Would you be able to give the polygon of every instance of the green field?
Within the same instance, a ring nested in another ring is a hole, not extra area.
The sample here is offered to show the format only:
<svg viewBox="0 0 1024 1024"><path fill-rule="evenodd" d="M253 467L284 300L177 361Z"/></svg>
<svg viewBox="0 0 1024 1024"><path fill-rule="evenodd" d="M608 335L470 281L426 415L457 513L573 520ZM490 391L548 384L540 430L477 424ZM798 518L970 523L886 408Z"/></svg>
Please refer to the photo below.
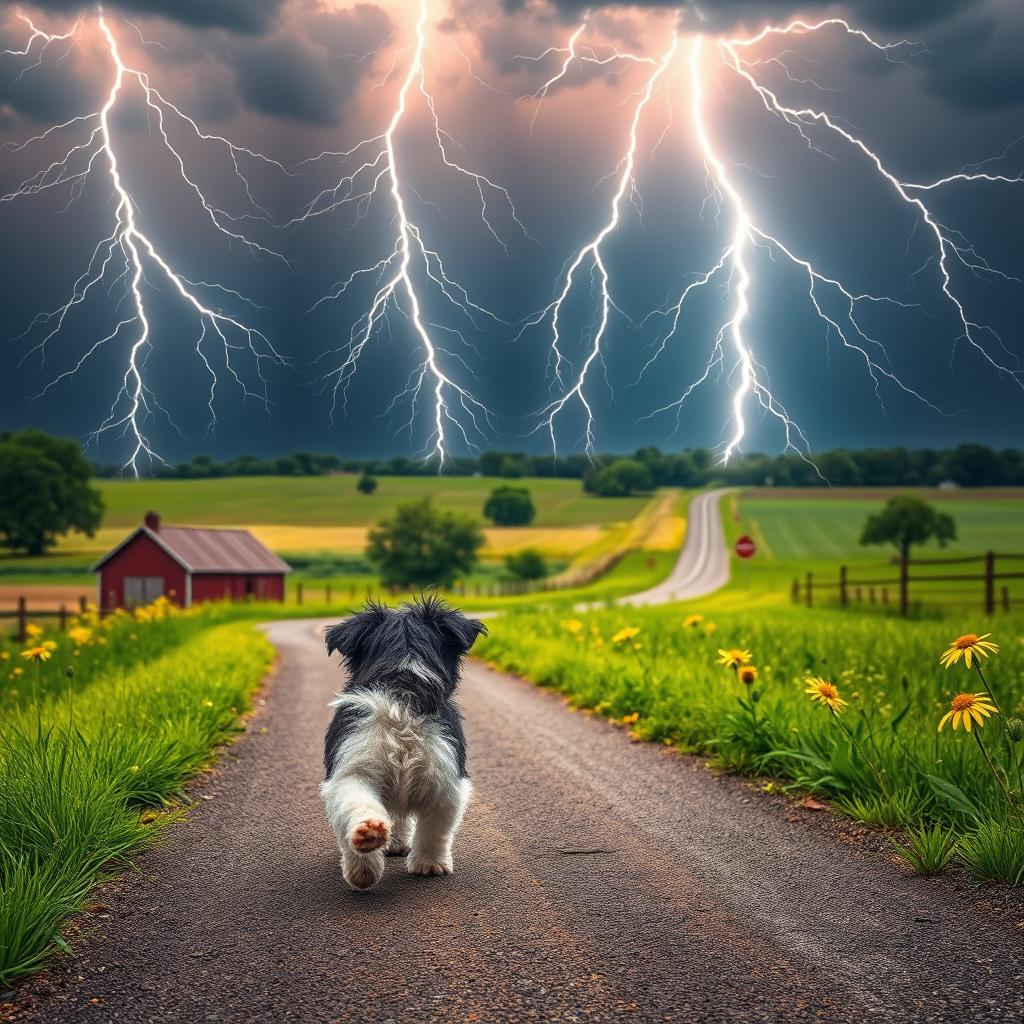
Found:
<svg viewBox="0 0 1024 1024"><path fill-rule="evenodd" d="M533 527L557 527L606 524L633 518L647 502L647 497L597 498L585 493L579 480L536 478L517 480L477 477L378 477L378 490L368 497L356 491L356 476L349 475L318 477L247 477L200 480L99 481L106 508L104 527L137 526L146 510L155 509L169 522L204 525L273 524L300 526L366 526L389 514L397 503L430 495L441 507L479 515L489 491L503 483L529 488L537 511Z"/></svg>

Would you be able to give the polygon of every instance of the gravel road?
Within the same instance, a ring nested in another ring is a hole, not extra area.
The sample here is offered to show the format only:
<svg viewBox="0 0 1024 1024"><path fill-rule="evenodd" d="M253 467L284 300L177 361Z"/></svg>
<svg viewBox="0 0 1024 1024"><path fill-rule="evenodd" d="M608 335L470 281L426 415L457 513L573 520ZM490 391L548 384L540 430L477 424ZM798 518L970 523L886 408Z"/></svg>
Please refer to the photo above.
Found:
<svg viewBox="0 0 1024 1024"><path fill-rule="evenodd" d="M322 736L340 669L324 656L316 623L291 621L266 627L282 658L263 705L221 769L199 786L200 804L167 846L139 858L139 871L112 882L101 895L109 921L84 918L98 932L26 990L36 1009L16 1009L12 1019L64 1022L243 1022L602 1021L1017 1021L1024 1017L1021 954L1024 911L990 903L983 891L919 878L891 863L876 840L733 779L715 779L695 760L649 744L632 744L625 733L602 720L572 713L552 694L473 664L462 690L476 794L457 844L455 876L414 880L393 860L379 889L361 895L345 888L317 796Z"/></svg>

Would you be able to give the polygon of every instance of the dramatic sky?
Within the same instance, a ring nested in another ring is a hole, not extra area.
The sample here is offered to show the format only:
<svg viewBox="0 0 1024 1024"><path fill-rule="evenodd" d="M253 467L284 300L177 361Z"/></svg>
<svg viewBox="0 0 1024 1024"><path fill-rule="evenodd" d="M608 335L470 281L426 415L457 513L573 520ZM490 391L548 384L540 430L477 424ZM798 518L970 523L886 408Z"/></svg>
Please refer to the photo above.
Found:
<svg viewBox="0 0 1024 1024"><path fill-rule="evenodd" d="M802 431L813 450L845 445L1024 444L1020 322L1024 302L1024 181L1014 182L1024 168L1024 7L1018 0L859 0L838 4L710 0L697 4L590 5L568 0L427 0L421 74L408 77L417 49L418 0L356 4L315 0L124 0L104 6L105 23L126 70L115 93L117 64L95 8L49 0L0 11L0 217L5 259L0 284L0 430L29 424L81 438L99 461L147 463L147 449L165 458L314 449L370 456L435 450L438 387L444 447L551 448L550 416L560 453L584 448L588 405L597 450L730 444L745 419L740 451L780 451ZM718 41L749 39L767 26L842 16L881 43L909 41L884 50L835 26L724 49ZM637 120L634 173L613 216L636 111L654 74L659 73ZM701 149L690 63L694 36L701 35L698 112L719 172ZM900 193L870 159L873 152L898 183L926 185L958 172L974 178ZM806 114L794 125L769 109L768 94L790 109L826 112L834 128ZM722 260L714 278L689 294L668 340L679 295ZM600 232L599 262L584 251L562 304L567 268ZM403 267L401 232L407 221L408 279L385 291ZM609 308L598 355L589 361L601 322L605 273ZM945 294L937 231L943 236L949 295ZM729 323L738 316L747 365ZM752 225L736 252L737 226Z"/></svg>

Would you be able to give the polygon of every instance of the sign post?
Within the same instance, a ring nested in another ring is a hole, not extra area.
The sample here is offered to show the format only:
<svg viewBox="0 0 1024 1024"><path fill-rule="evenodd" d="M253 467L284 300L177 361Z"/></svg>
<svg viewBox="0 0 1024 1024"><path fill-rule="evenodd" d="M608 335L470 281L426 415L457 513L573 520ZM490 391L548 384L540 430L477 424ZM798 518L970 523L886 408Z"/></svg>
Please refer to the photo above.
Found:
<svg viewBox="0 0 1024 1024"><path fill-rule="evenodd" d="M743 534L735 541L734 550L736 556L743 560L744 568L744 588L749 590L749 560L753 557L757 550L755 542L750 536Z"/></svg>

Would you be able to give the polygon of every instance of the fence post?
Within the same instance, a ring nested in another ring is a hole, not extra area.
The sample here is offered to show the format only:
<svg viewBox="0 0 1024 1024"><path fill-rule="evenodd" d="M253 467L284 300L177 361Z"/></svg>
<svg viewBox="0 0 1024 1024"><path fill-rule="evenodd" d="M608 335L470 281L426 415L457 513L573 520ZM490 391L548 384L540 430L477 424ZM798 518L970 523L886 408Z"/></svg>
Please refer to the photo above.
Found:
<svg viewBox="0 0 1024 1024"><path fill-rule="evenodd" d="M1001 587L1001 595L1002 609L1005 613L1010 611L1010 605L1009 588L1005 585Z"/></svg>
<svg viewBox="0 0 1024 1024"><path fill-rule="evenodd" d="M855 587L855 599L857 604L860 605L863 599L862 590L860 586Z"/></svg>
<svg viewBox="0 0 1024 1024"><path fill-rule="evenodd" d="M298 605L301 605L303 602L303 585L302 581L298 581L296 585L296 600Z"/></svg>
<svg viewBox="0 0 1024 1024"><path fill-rule="evenodd" d="M26 598L22 596L18 598L18 631L17 636L19 643L24 643L26 638L27 617Z"/></svg>
<svg viewBox="0 0 1024 1024"><path fill-rule="evenodd" d="M987 614L992 614L995 609L994 582L995 570L995 554L991 551L987 551L985 558L985 609Z"/></svg>
<svg viewBox="0 0 1024 1024"><path fill-rule="evenodd" d="M901 554L900 563L899 594L899 613L901 617L907 617L909 609L909 596L908 592L909 582L909 558L907 554Z"/></svg>
<svg viewBox="0 0 1024 1024"><path fill-rule="evenodd" d="M848 603L847 576L847 566L843 564L840 568L839 583L839 589L840 605L845 608Z"/></svg>
<svg viewBox="0 0 1024 1024"><path fill-rule="evenodd" d="M84 595L80 595L79 600L79 611L84 614L87 610L87 606L88 602L86 597Z"/></svg>
<svg viewBox="0 0 1024 1024"><path fill-rule="evenodd" d="M67 607L62 603L59 607L59 613L58 617L59 621L59 630L62 632L66 631L67 625Z"/></svg>
<svg viewBox="0 0 1024 1024"><path fill-rule="evenodd" d="M876 601L876 593L874 585L869 586L868 592L869 596L869 603L874 605Z"/></svg>
<svg viewBox="0 0 1024 1024"><path fill-rule="evenodd" d="M813 573L809 571L806 575L805 589L806 591L806 603L807 607L812 607L813 603Z"/></svg>
<svg viewBox="0 0 1024 1024"><path fill-rule="evenodd" d="M794 577L791 590L791 598L794 603L799 603L800 597L800 578Z"/></svg>
<svg viewBox="0 0 1024 1024"><path fill-rule="evenodd" d="M881 599L883 605L888 605L889 602L888 591L887 587L881 587Z"/></svg>

